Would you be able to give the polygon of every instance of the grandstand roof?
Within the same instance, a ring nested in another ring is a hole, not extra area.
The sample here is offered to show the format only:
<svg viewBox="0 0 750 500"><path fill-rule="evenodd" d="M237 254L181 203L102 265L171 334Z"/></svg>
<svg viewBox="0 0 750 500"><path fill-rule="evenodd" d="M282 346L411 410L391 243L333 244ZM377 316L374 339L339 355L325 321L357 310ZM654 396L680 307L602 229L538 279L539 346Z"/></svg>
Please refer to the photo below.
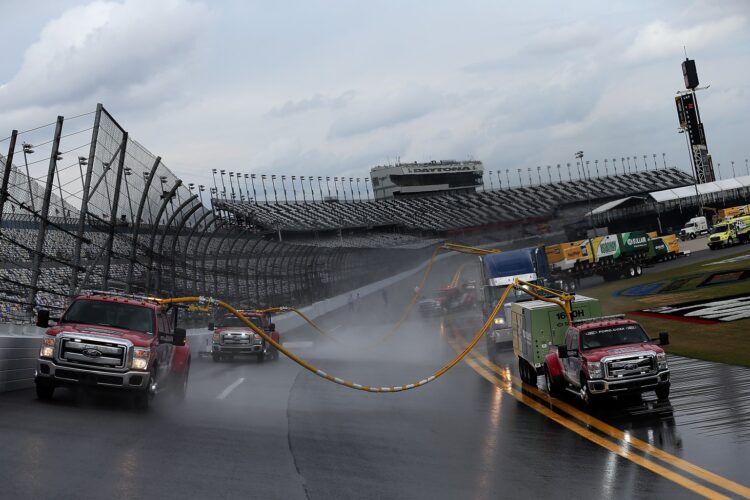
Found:
<svg viewBox="0 0 750 500"><path fill-rule="evenodd" d="M214 208L233 213L237 217L250 221L261 230L310 231L365 227L394 226L412 229L444 231L546 217L550 217L559 207L595 200L606 200L648 193L655 186L677 188L693 183L692 177L676 168L637 172L620 175L523 187L466 193L450 193L412 198L401 198L372 201L309 201L302 203L242 202L221 199L213 199Z"/></svg>
<svg viewBox="0 0 750 500"><path fill-rule="evenodd" d="M743 176L734 178L721 180L697 185L698 193L702 195L712 193L726 191L746 187L750 187L750 176ZM663 202L681 199L696 196L696 185L690 185L681 187L652 192L648 195L656 202Z"/></svg>

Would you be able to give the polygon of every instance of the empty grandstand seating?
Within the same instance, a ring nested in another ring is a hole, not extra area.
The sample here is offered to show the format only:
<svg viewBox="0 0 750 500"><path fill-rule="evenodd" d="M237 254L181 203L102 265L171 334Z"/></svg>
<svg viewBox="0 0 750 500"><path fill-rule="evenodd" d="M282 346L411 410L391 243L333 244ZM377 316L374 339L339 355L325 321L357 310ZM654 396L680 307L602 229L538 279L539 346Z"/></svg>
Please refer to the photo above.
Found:
<svg viewBox="0 0 750 500"><path fill-rule="evenodd" d="M311 201L300 203L263 203L214 200L215 209L225 210L266 230L310 231L379 226L398 226L408 229L442 231L550 216L560 206L594 200L610 199L652 191L655 186L682 186L692 183L692 178L682 171L673 168L638 172L613 176L506 189L457 194L450 194L371 201Z"/></svg>

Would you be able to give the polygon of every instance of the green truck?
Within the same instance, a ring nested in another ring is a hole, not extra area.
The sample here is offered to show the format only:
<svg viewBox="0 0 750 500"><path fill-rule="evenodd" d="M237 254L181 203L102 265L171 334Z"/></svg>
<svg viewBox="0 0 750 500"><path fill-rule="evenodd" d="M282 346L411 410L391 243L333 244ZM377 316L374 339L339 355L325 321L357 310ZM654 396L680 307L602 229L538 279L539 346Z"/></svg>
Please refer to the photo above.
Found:
<svg viewBox="0 0 750 500"><path fill-rule="evenodd" d="M536 384L537 374L542 369L545 357L552 346L563 343L568 326L567 318L562 308L555 304L539 300L512 303L511 309L511 318L512 338L514 353L518 360L521 377L523 381L532 385ZM573 320L593 318L602 316L601 303L596 299L577 294L571 305L571 315Z"/></svg>

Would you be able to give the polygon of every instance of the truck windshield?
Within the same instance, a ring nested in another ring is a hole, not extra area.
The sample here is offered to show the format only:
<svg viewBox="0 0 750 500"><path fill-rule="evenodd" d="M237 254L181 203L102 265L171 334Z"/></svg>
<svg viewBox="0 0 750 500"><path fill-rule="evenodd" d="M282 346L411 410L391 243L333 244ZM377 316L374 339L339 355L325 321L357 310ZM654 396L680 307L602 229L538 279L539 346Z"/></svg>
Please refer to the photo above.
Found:
<svg viewBox="0 0 750 500"><path fill-rule="evenodd" d="M485 288L489 291L488 298L491 303L487 305L493 307L501 297L508 285L505 286L488 286ZM507 298L507 302L519 302L533 299L528 294L516 288L512 288Z"/></svg>
<svg viewBox="0 0 750 500"><path fill-rule="evenodd" d="M627 344L642 343L650 341L650 340L639 324L633 324L606 327L584 331L581 337L581 342L583 350Z"/></svg>
<svg viewBox="0 0 750 500"><path fill-rule="evenodd" d="M74 301L61 319L60 323L77 323L113 327L153 334L155 322L152 308L123 303L84 299Z"/></svg>
<svg viewBox="0 0 750 500"><path fill-rule="evenodd" d="M233 315L223 317L218 326L222 328L232 327L237 328L248 328L244 322L240 319ZM247 317L251 322L255 324L258 328L263 329L263 325L259 317Z"/></svg>
<svg viewBox="0 0 750 500"><path fill-rule="evenodd" d="M713 227L712 232L713 233L722 233L728 231L728 225L724 224L720 224L722 225L717 225Z"/></svg>
<svg viewBox="0 0 750 500"><path fill-rule="evenodd" d="M695 227L695 224L693 223L689 223L685 225L685 229L690 229Z"/></svg>

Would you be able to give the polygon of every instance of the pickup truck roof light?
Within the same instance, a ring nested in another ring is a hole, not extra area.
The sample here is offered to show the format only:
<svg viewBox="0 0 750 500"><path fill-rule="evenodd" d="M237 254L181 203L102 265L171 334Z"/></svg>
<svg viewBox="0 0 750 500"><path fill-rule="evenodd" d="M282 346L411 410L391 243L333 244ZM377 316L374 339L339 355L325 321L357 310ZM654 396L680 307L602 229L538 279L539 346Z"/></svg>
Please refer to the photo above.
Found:
<svg viewBox="0 0 750 500"><path fill-rule="evenodd" d="M598 317L575 320L572 323L574 326L586 323L598 323L617 320L622 320L626 319L625 314L617 314L613 315L610 315Z"/></svg>

